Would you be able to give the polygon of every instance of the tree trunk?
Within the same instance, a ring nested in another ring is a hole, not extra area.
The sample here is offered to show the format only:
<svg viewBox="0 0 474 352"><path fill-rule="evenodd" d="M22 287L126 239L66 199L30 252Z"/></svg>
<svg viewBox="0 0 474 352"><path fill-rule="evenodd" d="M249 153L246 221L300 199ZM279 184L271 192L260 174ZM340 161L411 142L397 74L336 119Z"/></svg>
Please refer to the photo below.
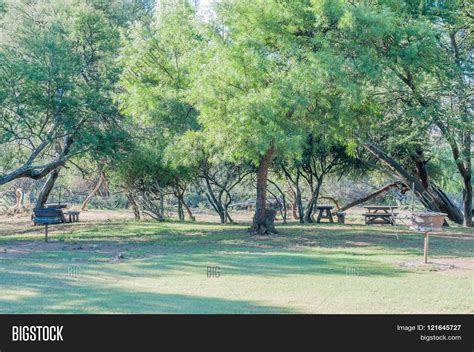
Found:
<svg viewBox="0 0 474 352"><path fill-rule="evenodd" d="M182 202L182 197L178 197L178 215L179 221L184 222L184 214Z"/></svg>
<svg viewBox="0 0 474 352"><path fill-rule="evenodd" d="M274 220L276 213L276 211L266 208L267 178L268 172L274 152L274 148L272 145L261 159L257 173L257 188L256 207L252 225L250 232L255 235L268 235L272 233L277 233L277 232L274 226Z"/></svg>
<svg viewBox="0 0 474 352"><path fill-rule="evenodd" d="M293 218L294 219L296 220L299 219L297 208L298 210L298 208L296 200L296 193L295 191L289 183L288 186L288 190L293 198L291 204L290 202L290 206Z"/></svg>
<svg viewBox="0 0 474 352"><path fill-rule="evenodd" d="M465 226L472 227L474 226L473 219L473 205L472 201L473 195L473 191L471 182L470 177L464 180L465 188L464 193L463 191L464 203L464 210Z"/></svg>
<svg viewBox="0 0 474 352"><path fill-rule="evenodd" d="M226 221L225 223L235 224L235 222L231 217L226 207L225 213L226 217Z"/></svg>
<svg viewBox="0 0 474 352"><path fill-rule="evenodd" d="M106 177L104 172L100 170L100 174L99 179L96 185L83 202L81 208L81 209L83 212L86 208L88 204L95 194L97 193L104 182Z"/></svg>
<svg viewBox="0 0 474 352"><path fill-rule="evenodd" d="M278 185L277 183L272 181L269 178L268 181L269 182L277 189L281 196L282 197L281 212L283 223L283 224L287 224L287 206L286 199L285 195L283 191Z"/></svg>
<svg viewBox="0 0 474 352"><path fill-rule="evenodd" d="M364 146L367 151L386 166L398 178L404 183L408 185L415 185L415 190L420 200L427 209L436 212L441 212L446 213L451 220L459 224L463 224L464 218L460 210L441 189L434 185L429 185L428 179L420 179L412 175L393 159L389 156L377 146L375 144L366 142ZM423 185L428 184L428 189ZM424 174L424 169L421 174ZM417 165L418 168L421 165Z"/></svg>
<svg viewBox="0 0 474 352"><path fill-rule="evenodd" d="M132 194L134 193L130 192L127 194L127 198L132 208L134 215L135 220L139 220L141 219L141 215L139 207L134 195Z"/></svg>
<svg viewBox="0 0 474 352"><path fill-rule="evenodd" d="M473 204L472 202L473 198L472 179L472 159L471 155L472 151L472 136L473 128L471 123L470 128L464 132L463 154L465 159L464 168L463 178L464 186L464 209L465 225L469 227L473 227L474 225L472 217L473 217ZM466 114L468 114L467 109L466 110ZM458 166L459 169L459 163Z"/></svg>
<svg viewBox="0 0 474 352"><path fill-rule="evenodd" d="M462 152L457 144L453 139L449 137L450 134L446 126L440 122L437 122L437 125L445 136L445 137L450 145L454 161L463 180L463 199L464 221L464 226L473 227L472 214L472 198L473 196L471 180L472 182L472 169L471 146L472 142L471 131L465 131L463 135Z"/></svg>
<svg viewBox="0 0 474 352"><path fill-rule="evenodd" d="M297 171L294 181L291 177L288 171L284 169L283 170L284 172L288 181L290 190L294 197L294 202L292 212L293 210L293 215L294 219L298 219L300 223L304 223L304 212L302 202L301 190L299 184L300 173ZM290 184L294 184L295 189L294 191Z"/></svg>
<svg viewBox="0 0 474 352"><path fill-rule="evenodd" d="M220 219L220 223L223 224L227 221L226 220L225 211L222 205L222 203L220 199L222 194L222 190L220 195L218 200L215 195L209 180L209 178L205 177L204 178L207 190L206 195L207 198L209 202L214 209L218 214Z"/></svg>
<svg viewBox="0 0 474 352"><path fill-rule="evenodd" d="M312 217L314 212L316 208L319 195L322 182L322 180L318 179L316 180L317 184L311 195L311 198L305 210L304 217L304 222L306 223L310 223L314 222Z"/></svg>
<svg viewBox="0 0 474 352"><path fill-rule="evenodd" d="M59 175L61 167L59 167L51 171L51 172L48 176L46 181L41 190L35 205L35 208L43 208L45 205L53 188L56 181Z"/></svg>
<svg viewBox="0 0 474 352"><path fill-rule="evenodd" d="M73 142L73 138L68 134L63 140L64 145L62 149L54 160L40 167L32 164L43 151L47 147L49 142L45 141L34 150L25 164L13 171L6 174L0 174L0 186L16 179L25 177L37 180L47 176L54 170L63 165L68 160L70 148Z"/></svg>
<svg viewBox="0 0 474 352"><path fill-rule="evenodd" d="M184 202L184 197L182 200L182 204L186 210L187 213L190 220L190 221L194 222L196 220L189 207L185 201Z"/></svg>
<svg viewBox="0 0 474 352"><path fill-rule="evenodd" d="M466 78L464 74L463 62L469 55L463 58L459 49L459 45L455 32L451 31L449 35L452 50L448 52L454 55L454 61L458 67L458 82L460 83L457 90L457 94L460 98L461 105L459 108L462 124L463 122L460 144L453 138L448 128L444 124L439 121L436 122L451 147L453 157L464 183L463 197L464 219L464 225L470 227L474 226L472 218L473 214L472 209L473 206L472 201L473 194L472 187L472 138L473 133L472 112L469 108L469 96L471 80Z"/></svg>
<svg viewBox="0 0 474 352"><path fill-rule="evenodd" d="M159 204L160 215L164 221L165 214L164 213L164 196L163 192L160 192L160 206Z"/></svg>
<svg viewBox="0 0 474 352"><path fill-rule="evenodd" d="M13 210L15 214L16 213L20 213L25 209L24 202L24 198L25 196L23 191L21 188L17 188L15 192L16 200L16 202Z"/></svg>
<svg viewBox="0 0 474 352"><path fill-rule="evenodd" d="M229 223L233 224L234 222L234 221L231 217L228 210L230 205L232 202L232 198L229 192L227 190L226 193L226 199L224 203L224 212L225 222L226 224Z"/></svg>

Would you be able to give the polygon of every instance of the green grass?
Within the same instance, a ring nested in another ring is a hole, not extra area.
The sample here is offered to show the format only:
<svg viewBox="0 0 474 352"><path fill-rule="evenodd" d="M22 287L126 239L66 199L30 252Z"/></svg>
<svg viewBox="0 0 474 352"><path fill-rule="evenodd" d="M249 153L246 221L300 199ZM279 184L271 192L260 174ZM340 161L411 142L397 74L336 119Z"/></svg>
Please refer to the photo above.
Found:
<svg viewBox="0 0 474 352"><path fill-rule="evenodd" d="M474 236L468 229L452 229L443 236L430 238L430 261L435 264L421 265L423 240L421 235L411 233L405 228L327 225L307 226L294 224L279 227L280 234L266 239L248 236L245 226L225 226L208 223L171 223L109 221L102 223L59 225L52 228L51 243L43 244L41 228L21 224L14 232L0 236L0 313L473 313L474 271L466 267L473 260ZM220 278L207 278L207 268L220 267ZM124 259L114 259L119 252L124 253ZM454 267L447 269L445 263L452 263Z"/></svg>

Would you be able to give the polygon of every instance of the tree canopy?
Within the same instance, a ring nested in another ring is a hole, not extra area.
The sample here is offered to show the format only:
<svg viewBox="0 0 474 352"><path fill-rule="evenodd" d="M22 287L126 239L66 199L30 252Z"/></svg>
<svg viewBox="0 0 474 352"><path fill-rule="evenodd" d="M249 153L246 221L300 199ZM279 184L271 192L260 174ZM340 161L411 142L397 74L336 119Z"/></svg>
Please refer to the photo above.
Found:
<svg viewBox="0 0 474 352"><path fill-rule="evenodd" d="M48 1L0 2L0 148L0 186L19 178L46 179L40 199L45 201L61 169L69 163L80 165L80 158L116 166L110 168L116 186L125 192L138 217L142 210L163 221L163 197L168 194L177 198L179 218L183 220L185 210L193 220L187 195L194 188L219 215L221 222L233 222L228 210L240 185L256 190L252 233L261 234L276 232L272 222L277 212L267 198L268 178L284 199L286 185L292 190L301 221L310 222L327 176L381 174L387 182L411 186L426 209L445 212L452 221L472 226L472 84L473 6L468 0L290 0L215 0L204 15L198 1L176 0L144 1L111 0L107 2L54 0ZM462 207L451 194L462 192Z"/></svg>

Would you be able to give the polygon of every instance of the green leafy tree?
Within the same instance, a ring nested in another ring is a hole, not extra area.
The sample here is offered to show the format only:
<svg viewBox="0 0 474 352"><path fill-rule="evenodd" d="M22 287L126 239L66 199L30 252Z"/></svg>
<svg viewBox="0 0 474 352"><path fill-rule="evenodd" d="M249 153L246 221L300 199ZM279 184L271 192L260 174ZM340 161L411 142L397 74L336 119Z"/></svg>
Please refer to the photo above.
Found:
<svg viewBox="0 0 474 352"><path fill-rule="evenodd" d="M446 83L452 81L453 67L442 48L442 38L446 38L446 33L440 25L439 18L435 22L429 18L432 14L443 9L452 14L458 12L460 3L450 6L448 2L428 1L378 1L371 3L362 1L350 2L340 1L335 4L328 1L320 1L321 17L320 21L327 24L328 39L335 54L344 59L347 72L357 84L364 85L370 102L373 106L373 114L365 114L365 123L355 127L358 136L368 151L396 176L408 185L414 185L417 193L425 206L434 211L441 211L447 213L450 219L458 223L463 223L463 214L446 193L434 182L429 172L429 152L435 131L432 127L437 127L448 141L453 139L443 129L447 87ZM463 135L471 128L457 124L459 133ZM462 137L467 141L471 139Z"/></svg>
<svg viewBox="0 0 474 352"><path fill-rule="evenodd" d="M172 189L172 194L178 199L178 213L180 220L184 220L184 210L190 219L195 220L185 200L185 193L195 176L195 170L171 157L175 151L184 148L182 137L186 132L198 130L197 112L193 103L186 98L190 82L190 69L193 58L193 53L201 40L196 25L196 9L192 4L185 1L168 0L157 3L154 17L147 23L138 24L125 33L120 57L117 59L123 68L120 81L120 90L116 97L122 112L129 117L134 128L138 133L133 133L136 138L155 140L159 139L159 143L153 144L161 150L153 154L172 176L166 185Z"/></svg>
<svg viewBox="0 0 474 352"><path fill-rule="evenodd" d="M120 127L121 117L112 101L112 92L119 73L119 67L113 63L120 44L118 24L92 2L78 1L65 2L59 1L8 3L3 25L7 29L3 34L0 46L0 148L4 149L14 145L20 150L15 164L0 170L0 185L21 177L39 179L48 175L48 179L39 198L39 205L44 204L63 165L74 157L89 154L111 154L119 152L126 134Z"/></svg>
<svg viewBox="0 0 474 352"><path fill-rule="evenodd" d="M172 148L169 152L167 158L173 160L173 164L186 166L195 171L197 189L205 196L211 207L219 216L221 224L234 222L229 213L229 207L233 201L233 191L253 170L253 166L244 162L238 163L219 159L221 154L212 144L208 144L201 131L191 131L182 136L178 148Z"/></svg>

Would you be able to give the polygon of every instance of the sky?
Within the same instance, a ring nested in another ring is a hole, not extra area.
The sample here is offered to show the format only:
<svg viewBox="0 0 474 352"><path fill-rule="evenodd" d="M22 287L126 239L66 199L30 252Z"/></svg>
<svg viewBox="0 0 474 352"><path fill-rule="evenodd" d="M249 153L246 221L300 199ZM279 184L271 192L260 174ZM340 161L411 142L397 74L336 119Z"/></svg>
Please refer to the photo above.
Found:
<svg viewBox="0 0 474 352"><path fill-rule="evenodd" d="M212 2L216 0L199 0L199 12L198 10L199 15L203 16L203 17L207 18L208 16L206 13L208 10Z"/></svg>

